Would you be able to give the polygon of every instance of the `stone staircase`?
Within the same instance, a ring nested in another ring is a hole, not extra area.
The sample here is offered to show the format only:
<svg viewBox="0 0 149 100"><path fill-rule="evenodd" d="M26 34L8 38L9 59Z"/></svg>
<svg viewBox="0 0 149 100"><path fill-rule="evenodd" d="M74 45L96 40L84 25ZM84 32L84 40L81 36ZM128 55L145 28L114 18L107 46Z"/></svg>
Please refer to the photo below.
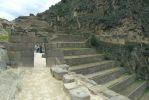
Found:
<svg viewBox="0 0 149 100"><path fill-rule="evenodd" d="M131 99L131 100L146 100L148 99L143 99L145 95L147 97L149 97L149 93L146 93L145 90L147 88L147 84L145 81L137 80L136 79L136 75L134 74L128 74L125 69L126 68L121 67L118 62L111 60L105 60L104 56L103 54L99 54L96 50L87 46L86 41L87 39L80 35L58 35L56 39L52 40L57 43L57 46L63 50L64 55L64 59L67 65L68 64L70 66L69 71L71 72L75 72L75 73L84 75L87 78L94 81L98 84L96 87L97 88L101 86L102 85L114 91Z"/></svg>

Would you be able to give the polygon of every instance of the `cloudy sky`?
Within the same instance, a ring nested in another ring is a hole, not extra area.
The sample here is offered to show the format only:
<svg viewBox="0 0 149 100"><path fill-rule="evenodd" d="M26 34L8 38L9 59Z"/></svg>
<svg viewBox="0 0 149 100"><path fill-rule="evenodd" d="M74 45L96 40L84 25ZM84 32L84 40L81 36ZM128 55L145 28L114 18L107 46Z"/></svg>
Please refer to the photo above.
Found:
<svg viewBox="0 0 149 100"><path fill-rule="evenodd" d="M0 18L4 18L9 20L13 20L15 18L19 16L23 16L28 15L31 13L36 14L40 12L42 12L49 8L50 6L55 4L59 2L60 1L62 0L0 0Z"/></svg>

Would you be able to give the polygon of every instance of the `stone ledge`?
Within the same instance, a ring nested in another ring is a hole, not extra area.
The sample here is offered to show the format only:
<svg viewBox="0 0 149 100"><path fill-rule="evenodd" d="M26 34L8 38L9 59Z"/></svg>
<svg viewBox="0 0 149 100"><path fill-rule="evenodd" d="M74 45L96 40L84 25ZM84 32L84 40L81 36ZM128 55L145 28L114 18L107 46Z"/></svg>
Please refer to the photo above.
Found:
<svg viewBox="0 0 149 100"><path fill-rule="evenodd" d="M67 74L63 76L63 83L70 83L75 81L74 77L72 76L74 75L71 75Z"/></svg>
<svg viewBox="0 0 149 100"><path fill-rule="evenodd" d="M68 93L69 93L70 90L80 87L82 85L80 85L75 82L71 82L73 83L67 83L63 85L64 87L64 91Z"/></svg>
<svg viewBox="0 0 149 100"><path fill-rule="evenodd" d="M130 99L115 92L102 85L98 85L93 81L86 78L82 75L74 74L76 73L70 74L71 73L64 75L63 80L66 80L64 84L64 91L69 94L72 100L130 100ZM72 81L73 79L73 83Z"/></svg>
<svg viewBox="0 0 149 100"><path fill-rule="evenodd" d="M90 100L90 94L89 90L85 87L80 87L73 89L68 92L70 92L70 96L72 100Z"/></svg>
<svg viewBox="0 0 149 100"><path fill-rule="evenodd" d="M53 76L54 77L59 80L62 80L64 75L68 73L68 70L69 66L65 64L63 65L58 65L52 66L51 71L51 72Z"/></svg>

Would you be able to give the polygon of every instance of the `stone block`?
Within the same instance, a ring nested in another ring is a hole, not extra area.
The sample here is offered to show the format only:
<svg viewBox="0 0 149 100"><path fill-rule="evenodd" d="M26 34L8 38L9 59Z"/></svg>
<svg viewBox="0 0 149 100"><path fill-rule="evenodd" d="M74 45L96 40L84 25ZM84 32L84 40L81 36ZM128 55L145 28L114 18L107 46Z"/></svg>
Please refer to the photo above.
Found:
<svg viewBox="0 0 149 100"><path fill-rule="evenodd" d="M20 51L21 49L21 43L8 43L6 47L8 51Z"/></svg>
<svg viewBox="0 0 149 100"><path fill-rule="evenodd" d="M62 51L59 49L56 49L52 50L46 50L45 54L46 54L47 57L59 57L63 56L63 51Z"/></svg>
<svg viewBox="0 0 149 100"><path fill-rule="evenodd" d="M57 43L57 47L60 48L86 48L86 43L84 42L65 42L63 43Z"/></svg>
<svg viewBox="0 0 149 100"><path fill-rule="evenodd" d="M41 43L45 43L46 41L45 37L36 37L36 42Z"/></svg>
<svg viewBox="0 0 149 100"><path fill-rule="evenodd" d="M78 55L83 55L92 54L96 54L96 51L95 50L91 48L86 48L88 49L63 49L63 52L65 56L69 56Z"/></svg>
<svg viewBox="0 0 149 100"><path fill-rule="evenodd" d="M88 89L84 87L80 87L78 88L77 88L70 90L70 94L71 100L90 100L90 93Z"/></svg>
<svg viewBox="0 0 149 100"><path fill-rule="evenodd" d="M57 48L57 44L55 43L45 43L45 47L46 51L51 50L55 50Z"/></svg>
<svg viewBox="0 0 149 100"><path fill-rule="evenodd" d="M145 82L143 82L140 86L135 89L135 91L134 91L128 95L129 98L133 100L138 100L138 98L140 98L143 94L145 90L147 87L147 83Z"/></svg>
<svg viewBox="0 0 149 100"><path fill-rule="evenodd" d="M56 58L54 57L49 57L47 58L46 56L46 66L49 67L53 67L51 66L56 65Z"/></svg>
<svg viewBox="0 0 149 100"><path fill-rule="evenodd" d="M51 71L53 75L56 79L61 80L63 79L63 75L67 74L68 72L69 71L65 69L57 66L58 67L53 67L52 66Z"/></svg>
<svg viewBox="0 0 149 100"><path fill-rule="evenodd" d="M36 39L36 37L35 36L31 36L33 35L31 34L27 35L22 35L21 38L22 41L20 42L25 43L35 43Z"/></svg>
<svg viewBox="0 0 149 100"><path fill-rule="evenodd" d="M135 74L131 75L129 75L131 76L126 79L122 81L117 83L117 84L112 85L114 86L110 86L110 89L116 92L117 92L123 89L123 87L127 87L129 84L133 83L136 79L136 75Z"/></svg>
<svg viewBox="0 0 149 100"><path fill-rule="evenodd" d="M21 43L21 47L20 45L21 51L31 51L29 50L33 51L34 49L35 44L33 43Z"/></svg>
<svg viewBox="0 0 149 100"><path fill-rule="evenodd" d="M25 50L21 51L21 56L24 57L34 57L34 51L32 50L26 50L24 51Z"/></svg>
<svg viewBox="0 0 149 100"><path fill-rule="evenodd" d="M67 74L63 76L63 82L66 83L71 83L75 81L74 76L72 75Z"/></svg>
<svg viewBox="0 0 149 100"><path fill-rule="evenodd" d="M59 58L61 57L46 57L46 61L47 67L50 67L56 65L64 64L65 63L63 57Z"/></svg>
<svg viewBox="0 0 149 100"><path fill-rule="evenodd" d="M59 67L63 69L68 70L69 69L69 65L65 64L60 64L62 65L56 65L52 67Z"/></svg>
<svg viewBox="0 0 149 100"><path fill-rule="evenodd" d="M64 86L64 91L68 93L69 93L70 90L80 87L79 86L76 82L71 82L73 83L65 83Z"/></svg>
<svg viewBox="0 0 149 100"><path fill-rule="evenodd" d="M108 99L109 100L131 100L129 98L119 95L117 96L115 96Z"/></svg>
<svg viewBox="0 0 149 100"><path fill-rule="evenodd" d="M10 35L9 40L9 42L14 43L20 43L21 41L21 36L17 35Z"/></svg>
<svg viewBox="0 0 149 100"><path fill-rule="evenodd" d="M102 54L93 55L95 54L91 55L83 56L72 57L74 56L71 57L68 57L64 58L67 64L72 65L76 65L89 63L102 61L104 59L104 55Z"/></svg>
<svg viewBox="0 0 149 100"><path fill-rule="evenodd" d="M22 66L27 67L34 67L34 57L22 57Z"/></svg>
<svg viewBox="0 0 149 100"><path fill-rule="evenodd" d="M7 52L9 59L9 65L13 67L16 67L21 64L21 56L20 52L16 51L17 52L13 51L8 51L10 52Z"/></svg>

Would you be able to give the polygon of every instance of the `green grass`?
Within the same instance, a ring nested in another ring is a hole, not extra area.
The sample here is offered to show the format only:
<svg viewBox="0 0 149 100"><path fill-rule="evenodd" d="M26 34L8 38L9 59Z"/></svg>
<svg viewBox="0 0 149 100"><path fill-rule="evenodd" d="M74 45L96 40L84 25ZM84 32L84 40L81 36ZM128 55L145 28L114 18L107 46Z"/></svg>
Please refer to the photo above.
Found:
<svg viewBox="0 0 149 100"><path fill-rule="evenodd" d="M135 82L139 83L143 83L145 81L143 80L136 80Z"/></svg>
<svg viewBox="0 0 149 100"><path fill-rule="evenodd" d="M8 41L9 36L7 35L9 34L0 34L0 41Z"/></svg>
<svg viewBox="0 0 149 100"><path fill-rule="evenodd" d="M149 93L149 87L147 87L145 91L145 93Z"/></svg>

